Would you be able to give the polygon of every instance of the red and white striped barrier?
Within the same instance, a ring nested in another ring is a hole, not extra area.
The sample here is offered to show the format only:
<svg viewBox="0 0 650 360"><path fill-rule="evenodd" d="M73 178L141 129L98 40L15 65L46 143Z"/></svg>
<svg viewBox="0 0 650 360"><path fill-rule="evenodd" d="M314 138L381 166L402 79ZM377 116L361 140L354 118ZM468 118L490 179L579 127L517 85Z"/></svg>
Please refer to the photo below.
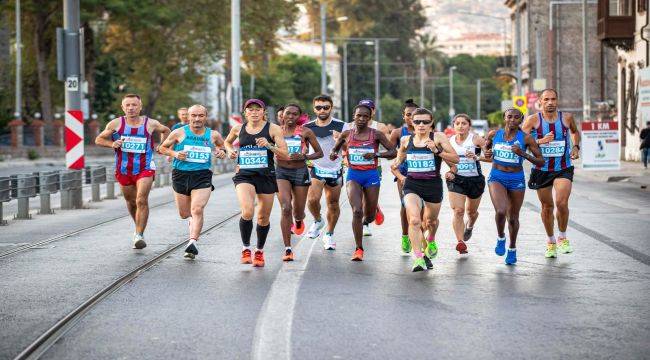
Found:
<svg viewBox="0 0 650 360"><path fill-rule="evenodd" d="M65 115L65 136L66 158L66 166L70 169L84 169L84 135L83 114L81 110L68 110Z"/></svg>

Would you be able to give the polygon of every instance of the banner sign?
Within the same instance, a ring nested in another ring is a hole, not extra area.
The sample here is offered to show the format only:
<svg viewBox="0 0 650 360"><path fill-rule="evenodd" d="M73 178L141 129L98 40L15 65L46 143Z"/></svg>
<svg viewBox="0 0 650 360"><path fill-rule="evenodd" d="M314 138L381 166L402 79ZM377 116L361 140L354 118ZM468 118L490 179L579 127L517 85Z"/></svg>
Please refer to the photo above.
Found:
<svg viewBox="0 0 650 360"><path fill-rule="evenodd" d="M618 122L582 122L581 126L582 134L581 154L582 160L582 167L586 170L620 170L620 148Z"/></svg>

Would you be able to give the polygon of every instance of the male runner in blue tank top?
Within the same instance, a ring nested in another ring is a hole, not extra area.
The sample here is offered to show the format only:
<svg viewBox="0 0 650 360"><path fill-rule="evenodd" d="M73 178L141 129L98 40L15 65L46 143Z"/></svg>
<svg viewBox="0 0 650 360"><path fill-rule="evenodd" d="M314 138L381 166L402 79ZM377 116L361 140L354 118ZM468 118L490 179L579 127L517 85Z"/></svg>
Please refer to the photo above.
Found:
<svg viewBox="0 0 650 360"><path fill-rule="evenodd" d="M543 110L528 117L521 127L525 133L530 133L538 144L544 158L544 165L532 168L528 185L530 189L537 190L537 194L542 206L541 217L548 237L545 257L550 258L555 258L558 250L563 253L573 252L566 235L569 217L568 201L571 193L574 169L572 161L579 157L580 143L581 137L572 113L557 111L557 92L553 89L547 89L541 92L540 100ZM557 247L554 231L554 208L555 206L559 233ZM553 190L555 190L555 200L553 196Z"/></svg>
<svg viewBox="0 0 650 360"><path fill-rule="evenodd" d="M189 218L189 241L185 251L184 257L193 260L198 253L197 243L202 229L204 209L214 188L212 184L212 173L211 169L213 152L217 158L225 159L225 152L223 148L223 139L219 133L205 126L207 121L207 109L201 105L193 105L188 110L189 124L173 131L160 147L160 153L174 158L172 166L173 170L172 174L174 195L180 216L183 220Z"/></svg>

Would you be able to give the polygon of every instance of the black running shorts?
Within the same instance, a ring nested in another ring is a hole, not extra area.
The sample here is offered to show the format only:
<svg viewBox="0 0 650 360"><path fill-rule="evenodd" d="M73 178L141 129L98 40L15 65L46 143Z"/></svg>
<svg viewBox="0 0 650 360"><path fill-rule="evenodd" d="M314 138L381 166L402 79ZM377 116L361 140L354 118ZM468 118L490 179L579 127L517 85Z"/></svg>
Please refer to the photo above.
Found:
<svg viewBox="0 0 650 360"><path fill-rule="evenodd" d="M480 197L484 193L485 185L485 177L482 175L469 177L457 175L455 175L454 180L446 180L448 191L460 194L465 195L471 199L476 199Z"/></svg>
<svg viewBox="0 0 650 360"><path fill-rule="evenodd" d="M531 171L528 186L529 188L535 190L552 186L555 179L562 178L570 180L572 183L574 174L574 167L573 166L557 171L544 171L532 168Z"/></svg>
<svg viewBox="0 0 650 360"><path fill-rule="evenodd" d="M300 168L295 169L285 168L278 166L276 168L276 180L286 180L290 182L294 186L311 186L311 179L308 167L305 166Z"/></svg>
<svg viewBox="0 0 650 360"><path fill-rule="evenodd" d="M174 191L179 194L190 196L192 190L207 188L215 189L212 183L212 178L213 174L211 170L207 170L186 171L174 169L172 171L172 186Z"/></svg>
<svg viewBox="0 0 650 360"><path fill-rule="evenodd" d="M275 172L271 173L263 174L244 174L238 173L233 177L233 181L235 186L241 183L245 183L250 184L254 186L256 194L273 194L278 192L278 188L277 186Z"/></svg>
<svg viewBox="0 0 650 360"><path fill-rule="evenodd" d="M419 196L424 201L430 203L438 203L442 202L443 196L443 192L442 181L440 177L425 180L419 179L414 179L407 177L403 187L404 196L411 193Z"/></svg>

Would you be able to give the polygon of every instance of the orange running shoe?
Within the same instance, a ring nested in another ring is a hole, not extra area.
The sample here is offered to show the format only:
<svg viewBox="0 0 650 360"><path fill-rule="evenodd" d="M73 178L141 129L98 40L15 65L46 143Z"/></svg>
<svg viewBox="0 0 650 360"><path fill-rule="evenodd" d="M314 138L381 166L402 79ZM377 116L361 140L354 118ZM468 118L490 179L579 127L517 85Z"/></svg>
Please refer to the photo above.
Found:
<svg viewBox="0 0 650 360"><path fill-rule="evenodd" d="M357 248L355 251L354 255L351 259L351 261L363 261L363 257L364 251L361 249Z"/></svg>
<svg viewBox="0 0 650 360"><path fill-rule="evenodd" d="M456 250L461 254L467 254L467 246L464 242L460 241L462 242L458 242L456 246Z"/></svg>
<svg viewBox="0 0 650 360"><path fill-rule="evenodd" d="M264 267L265 264L264 255L263 251L259 250L256 250L254 255L253 264L254 267Z"/></svg>
<svg viewBox="0 0 650 360"><path fill-rule="evenodd" d="M244 249L242 252L241 263L244 264L250 264L252 263L251 254L251 250L249 249Z"/></svg>
<svg viewBox="0 0 650 360"><path fill-rule="evenodd" d="M294 261L294 257L293 253L291 249L287 249L285 250L285 254L283 257L283 261L287 262L292 261Z"/></svg>
<svg viewBox="0 0 650 360"><path fill-rule="evenodd" d="M382 225L384 222L385 217L378 204L377 206L375 220L376 221L374 221L376 225Z"/></svg>
<svg viewBox="0 0 650 360"><path fill-rule="evenodd" d="M305 225L304 221L301 221L301 226L297 228L294 222L291 227L291 232L294 234L299 236L303 234L305 229Z"/></svg>

